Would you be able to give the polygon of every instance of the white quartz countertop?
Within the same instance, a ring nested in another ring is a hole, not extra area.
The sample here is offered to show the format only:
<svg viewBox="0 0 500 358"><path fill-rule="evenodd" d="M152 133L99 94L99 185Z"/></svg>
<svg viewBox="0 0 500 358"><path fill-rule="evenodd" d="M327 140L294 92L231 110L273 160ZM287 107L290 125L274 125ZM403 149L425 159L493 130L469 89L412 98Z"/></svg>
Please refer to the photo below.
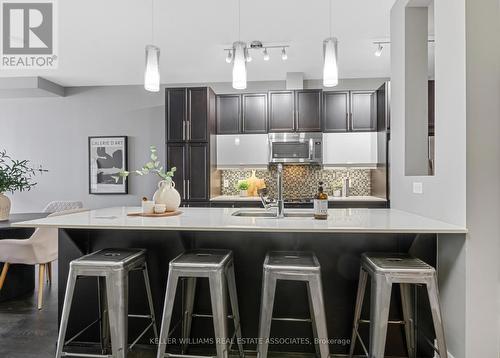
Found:
<svg viewBox="0 0 500 358"><path fill-rule="evenodd" d="M17 227L51 227L73 229L111 229L144 230L203 231L247 231L270 232L320 232L333 233L337 232L352 233L467 233L465 228L402 211L393 209L328 209L328 220L316 220L310 217L288 217L280 219L273 218L243 217L232 216L231 214L239 210L256 212L263 209L203 208L180 208L182 215L167 217L131 217L126 214L140 211L140 207L113 207L23 222L12 224ZM296 209L289 209L285 212L312 212L312 210Z"/></svg>
<svg viewBox="0 0 500 358"><path fill-rule="evenodd" d="M337 197L329 196L328 201L364 201L371 202L369 201L378 202L383 202L387 201L386 199L373 196L359 196ZM222 196L217 196L209 200L212 201L240 201L245 202L252 201L250 202L256 201L260 202L260 198L256 196L249 196L245 197L229 195L220 195Z"/></svg>

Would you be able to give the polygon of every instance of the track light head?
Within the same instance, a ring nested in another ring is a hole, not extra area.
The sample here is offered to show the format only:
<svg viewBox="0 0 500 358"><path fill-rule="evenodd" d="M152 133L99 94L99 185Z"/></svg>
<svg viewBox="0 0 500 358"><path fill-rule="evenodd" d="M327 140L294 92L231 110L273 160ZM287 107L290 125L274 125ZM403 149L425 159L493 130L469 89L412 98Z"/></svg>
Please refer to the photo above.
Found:
<svg viewBox="0 0 500 358"><path fill-rule="evenodd" d="M225 60L228 64L232 62L233 54L232 56L232 52L230 49L227 54L227 56Z"/></svg>
<svg viewBox="0 0 500 358"><path fill-rule="evenodd" d="M269 61L270 57L268 53L267 48L264 48L263 53L263 57L264 61Z"/></svg>
<svg viewBox="0 0 500 358"><path fill-rule="evenodd" d="M377 48L375 52L374 51L374 55L377 57L380 57L382 55L383 47L380 43L379 43Z"/></svg>
<svg viewBox="0 0 500 358"><path fill-rule="evenodd" d="M287 55L286 49L287 48L283 47L281 53L281 57L283 61L287 60L288 56Z"/></svg>

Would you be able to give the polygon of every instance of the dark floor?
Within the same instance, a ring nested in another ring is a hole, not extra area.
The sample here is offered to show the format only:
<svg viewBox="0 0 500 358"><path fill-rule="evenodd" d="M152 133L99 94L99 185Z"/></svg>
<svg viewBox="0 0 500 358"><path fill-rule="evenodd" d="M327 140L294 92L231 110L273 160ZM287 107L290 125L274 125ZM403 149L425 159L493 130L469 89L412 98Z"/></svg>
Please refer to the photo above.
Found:
<svg viewBox="0 0 500 358"><path fill-rule="evenodd" d="M44 294L44 304L43 309L39 311L36 306L38 286L36 287L35 292L32 294L17 300L4 302L0 302L0 357L5 358L54 358L57 335L57 270L54 270L53 284L45 287ZM53 264L54 269L58 264ZM37 271L35 277L39 277Z"/></svg>

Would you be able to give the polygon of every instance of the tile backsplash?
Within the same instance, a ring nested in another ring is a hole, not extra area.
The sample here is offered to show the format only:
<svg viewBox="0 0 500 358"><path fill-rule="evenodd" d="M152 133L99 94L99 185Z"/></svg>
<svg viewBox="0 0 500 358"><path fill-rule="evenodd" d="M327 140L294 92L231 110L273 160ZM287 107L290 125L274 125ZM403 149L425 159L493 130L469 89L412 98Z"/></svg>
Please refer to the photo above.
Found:
<svg viewBox="0 0 500 358"><path fill-rule="evenodd" d="M358 196L371 195L371 169L365 169L342 168L330 169L322 169L318 166L284 166L284 195L285 199L301 199L312 198L317 190L319 181L324 181L324 188L328 195L333 195L333 190L337 187L342 187L342 179L347 176L350 178L350 196ZM223 184L226 180L228 184L227 188L222 185L222 195L238 195L239 192L236 186L239 180L243 180L249 178L252 174L252 169L226 169L221 171L221 178ZM256 170L256 177L264 179L271 197L276 195L276 166L269 169Z"/></svg>

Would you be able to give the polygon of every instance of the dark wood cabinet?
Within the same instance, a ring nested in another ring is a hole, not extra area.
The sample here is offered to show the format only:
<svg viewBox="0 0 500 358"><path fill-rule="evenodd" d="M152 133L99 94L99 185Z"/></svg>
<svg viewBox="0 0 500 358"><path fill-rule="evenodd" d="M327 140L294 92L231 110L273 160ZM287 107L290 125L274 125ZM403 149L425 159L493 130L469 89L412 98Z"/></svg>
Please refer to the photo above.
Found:
<svg viewBox="0 0 500 358"><path fill-rule="evenodd" d="M349 129L349 99L350 95L348 91L344 92L324 92L323 98L324 106L324 128L325 132L347 132Z"/></svg>
<svg viewBox="0 0 500 358"><path fill-rule="evenodd" d="M254 134L263 133L267 133L268 111L268 98L267 94L242 94L242 133Z"/></svg>
<svg viewBox="0 0 500 358"><path fill-rule="evenodd" d="M167 168L176 167L176 171L173 180L176 188L180 195L182 200L186 200L186 178L187 174L186 159L186 145L183 143L171 143L167 145L166 155L167 159Z"/></svg>
<svg viewBox="0 0 500 358"><path fill-rule="evenodd" d="M241 129L241 96L237 94L233 95L229 94L227 95L217 95L217 134L236 134L240 133Z"/></svg>
<svg viewBox="0 0 500 358"><path fill-rule="evenodd" d="M197 141L208 142L208 136L208 95L206 86L201 88L187 88L188 104L187 133L187 140L192 141Z"/></svg>
<svg viewBox="0 0 500 358"><path fill-rule="evenodd" d="M293 91L269 91L269 132L291 132L295 130L295 99Z"/></svg>
<svg viewBox="0 0 500 358"><path fill-rule="evenodd" d="M376 91L351 91L351 131L357 132L376 131Z"/></svg>
<svg viewBox="0 0 500 358"><path fill-rule="evenodd" d="M352 131L356 132L371 131L376 131L377 127L377 97L375 91L340 91L336 92L323 92L324 128L324 132L347 132Z"/></svg>
<svg viewBox="0 0 500 358"><path fill-rule="evenodd" d="M177 141L179 142L185 140L186 111L187 109L186 88L168 88L166 91L166 99L165 103L166 111L166 140L169 142Z"/></svg>
<svg viewBox="0 0 500 358"><path fill-rule="evenodd" d="M177 169L174 177L174 181L184 203L184 204L208 202L210 195L210 180L212 171L215 171L216 164L215 155L215 145L214 141L216 114L216 102L215 93L208 87L195 87L193 88L184 88L166 89L166 164L167 168L176 167Z"/></svg>
<svg viewBox="0 0 500 358"><path fill-rule="evenodd" d="M268 112L267 93L256 93L254 94L223 94L217 95L217 134L250 134L267 133Z"/></svg>
<svg viewBox="0 0 500 358"><path fill-rule="evenodd" d="M186 196L186 200L195 201L205 201L209 200L209 169L208 160L209 156L207 143L189 143L187 150L187 158L186 162L188 166L188 176L186 185L187 191Z"/></svg>
<svg viewBox="0 0 500 358"><path fill-rule="evenodd" d="M299 132L303 132L322 131L322 91L320 90L300 90L295 92L296 121L295 126L295 130Z"/></svg>

